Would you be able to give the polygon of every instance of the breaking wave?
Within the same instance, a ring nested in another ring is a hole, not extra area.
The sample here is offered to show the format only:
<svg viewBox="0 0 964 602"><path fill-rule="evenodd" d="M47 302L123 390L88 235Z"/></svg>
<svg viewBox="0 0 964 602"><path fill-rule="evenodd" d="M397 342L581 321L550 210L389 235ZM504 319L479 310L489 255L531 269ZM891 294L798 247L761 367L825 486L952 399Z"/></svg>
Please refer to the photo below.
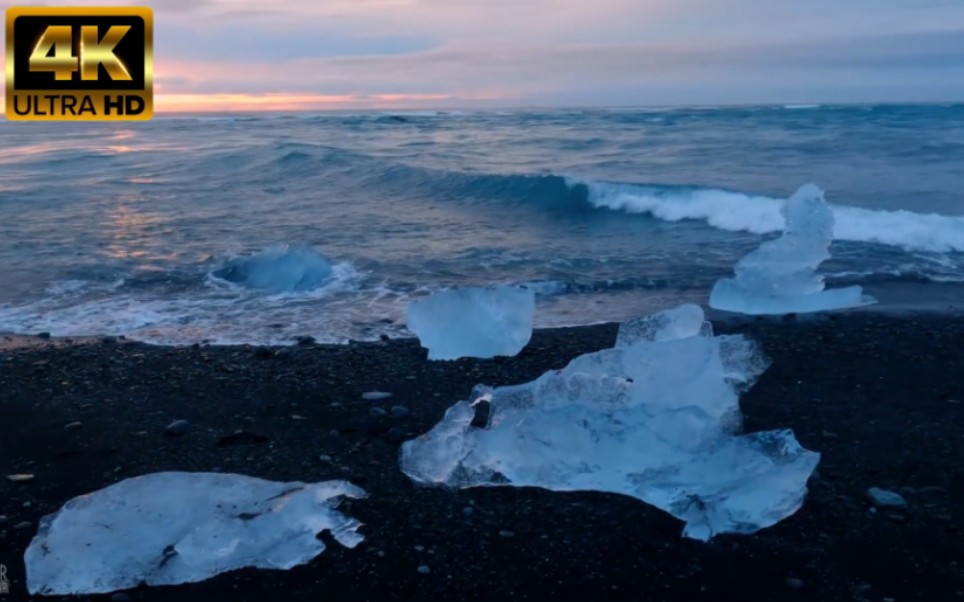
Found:
<svg viewBox="0 0 964 602"><path fill-rule="evenodd" d="M665 221L700 220L717 229L765 234L782 231L785 223L779 211L783 200L719 189L653 186L589 182L567 179L572 188L586 187L588 202L594 207L636 214L646 214ZM834 231L834 239L896 246L911 250L938 252L964 252L964 217L914 213L909 211L883 211L831 204L836 221Z"/></svg>
<svg viewBox="0 0 964 602"><path fill-rule="evenodd" d="M493 203L540 206L550 210L587 212L603 209L648 215L665 221L700 220L719 230L765 234L782 231L784 224L779 210L784 199L710 187L649 184L609 183L551 174L492 174L439 170L392 162L321 146L299 143L283 143L272 149L278 154L272 166L285 172L312 173L318 177L351 177L352 184L380 191L416 195L427 193L433 198L445 198L450 201L483 204ZM838 204L832 206L836 220L834 239L896 246L907 250L945 253L964 252L964 217L898 211L876 210ZM805 182L792 183L794 189Z"/></svg>

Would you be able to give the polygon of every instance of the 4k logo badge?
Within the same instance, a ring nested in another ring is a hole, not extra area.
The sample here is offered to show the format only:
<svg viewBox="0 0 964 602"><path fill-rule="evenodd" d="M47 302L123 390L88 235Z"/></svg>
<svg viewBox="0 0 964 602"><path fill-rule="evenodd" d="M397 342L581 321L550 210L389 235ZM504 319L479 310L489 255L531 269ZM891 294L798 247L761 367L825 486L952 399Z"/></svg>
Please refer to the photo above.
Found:
<svg viewBox="0 0 964 602"><path fill-rule="evenodd" d="M148 7L10 7L6 14L6 117L12 120L149 120L153 113L153 13Z"/></svg>

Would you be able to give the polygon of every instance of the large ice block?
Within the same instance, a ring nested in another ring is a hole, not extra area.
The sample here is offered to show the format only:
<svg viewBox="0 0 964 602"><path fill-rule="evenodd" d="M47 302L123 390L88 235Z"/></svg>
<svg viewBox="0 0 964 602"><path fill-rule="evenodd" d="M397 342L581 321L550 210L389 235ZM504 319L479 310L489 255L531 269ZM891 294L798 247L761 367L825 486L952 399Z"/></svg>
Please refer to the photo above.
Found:
<svg viewBox="0 0 964 602"><path fill-rule="evenodd" d="M829 247L833 239L834 216L824 199L824 192L812 183L801 188L786 202L781 210L786 222L785 231L779 239L765 242L757 249L740 260L735 267L735 278L718 280L711 292L710 306L717 309L748 314L778 314L812 312L848 308L874 303L874 298L864 295L860 286L826 290L823 277L815 272L820 264L830 257Z"/></svg>
<svg viewBox="0 0 964 602"><path fill-rule="evenodd" d="M417 335L422 346L429 350L428 358L432 360L454 360L462 357L491 358L497 356L513 356L519 353L531 339L535 308L535 295L532 290L513 286L498 286L487 288L453 288L435 294L425 299L411 302L408 307L408 328Z"/></svg>
<svg viewBox="0 0 964 602"><path fill-rule="evenodd" d="M616 347L628 347L636 343L645 341L656 342L686 338L694 336L712 336L712 325L706 320L702 308L693 304L685 304L676 308L662 311L652 315L622 323L618 331Z"/></svg>
<svg viewBox="0 0 964 602"><path fill-rule="evenodd" d="M704 541L719 533L749 533L771 525L795 512L803 502L807 481L820 456L801 447L789 430L742 435L738 393L750 387L769 364L757 345L741 336L714 336L703 324L702 314L691 306L654 318L646 335L622 346L576 357L565 369L550 371L531 383L493 388L478 386L469 399L455 404L431 431L401 446L401 470L417 482L458 487L509 485L541 487L557 491L596 490L630 495L660 508L685 522L684 535Z"/></svg>
<svg viewBox="0 0 964 602"><path fill-rule="evenodd" d="M201 581L220 573L246 567L286 570L310 560L325 550L325 544L315 536L326 530L342 545L353 549L364 537L356 531L362 524L336 510L341 497L364 497L364 491L348 482L336 481L308 484L297 482L281 483L232 474L164 472L128 479L96 492L69 500L60 511L42 519L39 531L25 553L27 584L30 594L53 595L93 594L133 588L143 582L149 585L169 585Z"/></svg>

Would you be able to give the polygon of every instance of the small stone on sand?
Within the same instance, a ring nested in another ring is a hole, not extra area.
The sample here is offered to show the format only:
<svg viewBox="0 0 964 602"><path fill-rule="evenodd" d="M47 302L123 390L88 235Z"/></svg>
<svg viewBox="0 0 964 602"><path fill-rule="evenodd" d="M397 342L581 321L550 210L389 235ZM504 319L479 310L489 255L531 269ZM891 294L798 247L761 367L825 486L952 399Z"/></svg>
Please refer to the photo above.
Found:
<svg viewBox="0 0 964 602"><path fill-rule="evenodd" d="M867 492L868 497L873 504L878 507L903 507L908 504L900 494L875 487L871 487Z"/></svg>
<svg viewBox="0 0 964 602"><path fill-rule="evenodd" d="M169 436L180 436L185 434L191 430L191 424L185 420L176 420L167 427L164 433Z"/></svg>

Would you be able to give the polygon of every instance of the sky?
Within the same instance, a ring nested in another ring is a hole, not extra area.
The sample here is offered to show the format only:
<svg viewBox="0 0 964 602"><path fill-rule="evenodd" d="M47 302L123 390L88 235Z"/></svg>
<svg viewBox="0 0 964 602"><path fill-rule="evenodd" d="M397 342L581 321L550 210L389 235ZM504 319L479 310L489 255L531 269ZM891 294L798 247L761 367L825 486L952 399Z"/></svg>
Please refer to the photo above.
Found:
<svg viewBox="0 0 964 602"><path fill-rule="evenodd" d="M155 13L155 110L308 110L366 108L460 108L842 103L861 102L943 102L964 100L964 0L271 0L148 0ZM49 5L117 5L125 2L99 0L87 2L43 2ZM0 0L0 8L31 3Z"/></svg>

